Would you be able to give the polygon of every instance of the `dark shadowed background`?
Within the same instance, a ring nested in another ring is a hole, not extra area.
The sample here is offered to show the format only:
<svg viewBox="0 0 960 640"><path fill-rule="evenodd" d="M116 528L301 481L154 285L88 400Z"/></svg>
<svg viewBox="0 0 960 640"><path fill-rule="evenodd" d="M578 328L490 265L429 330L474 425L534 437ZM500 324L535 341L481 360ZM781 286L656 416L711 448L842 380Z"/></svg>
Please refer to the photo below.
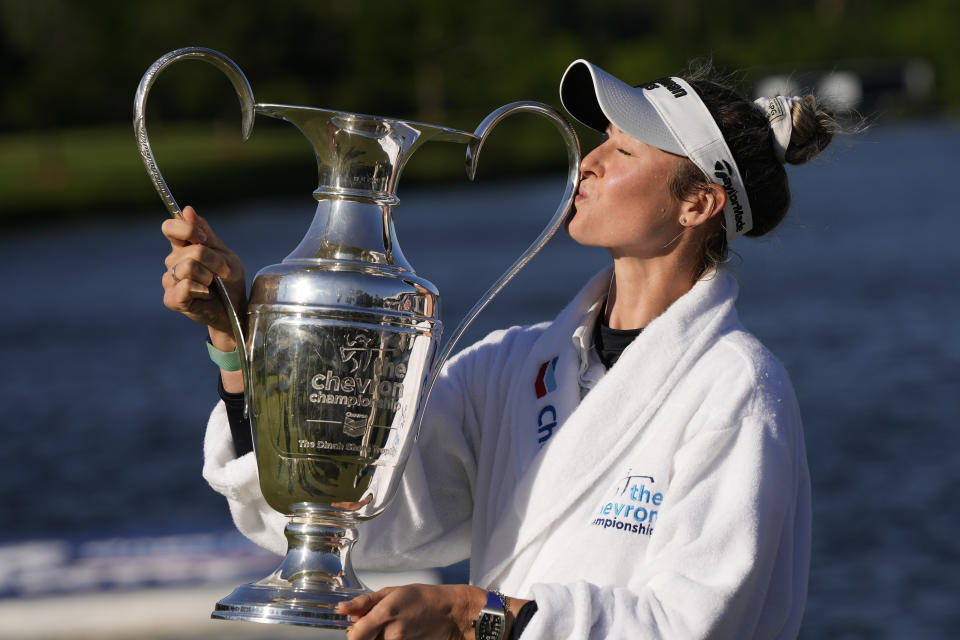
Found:
<svg viewBox="0 0 960 640"><path fill-rule="evenodd" d="M817 90L852 125L870 122L867 132L841 138L809 166L789 168L795 203L785 223L769 238L738 241L741 319L784 361L793 378L804 415L814 494L814 550L803 638L950 638L958 625L960 515L952 500L960 485L960 440L955 432L960 345L953 333L960 310L956 287L958 211L952 192L960 130L960 50L954 40L960 5L944 0L912 2L837 0L727 3L547 2L417 2L143 3L0 0L0 63L6 72L0 95L0 267L6 302L0 328L0 637L65 637L5 631L18 610L49 600L54 610L70 597L188 587L264 573L276 564L235 537L225 505L200 478L202 427L215 399L215 368L206 359L203 329L162 308L160 281L167 248L158 228L166 213L142 170L130 126L133 92L149 63L172 49L193 44L221 50L243 68L258 99L410 118L470 130L494 107L529 98L559 106L556 88L566 64L582 56L635 83L684 70L691 59L709 59L748 95L774 88ZM310 148L293 127L259 118L249 141L240 142L237 102L227 81L209 66L185 61L163 73L151 92L148 124L157 160L180 203L195 205L247 262L248 276L292 251L310 222L316 175ZM563 149L551 125L519 115L493 135L475 184L463 177L463 147L437 144L420 149L404 175L396 216L399 239L413 266L441 289L449 328L550 217L563 185ZM478 320L466 340L503 326L548 319L607 258L559 236ZM66 637L87 637L82 621ZM598 139L581 129L585 150ZM442 574L462 580L462 566Z"/></svg>

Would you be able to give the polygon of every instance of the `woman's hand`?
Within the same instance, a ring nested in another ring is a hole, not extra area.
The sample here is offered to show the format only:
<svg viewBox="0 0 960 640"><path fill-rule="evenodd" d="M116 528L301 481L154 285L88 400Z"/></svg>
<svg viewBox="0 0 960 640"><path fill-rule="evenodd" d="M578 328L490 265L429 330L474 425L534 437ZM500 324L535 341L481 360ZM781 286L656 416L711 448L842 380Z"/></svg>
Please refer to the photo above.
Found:
<svg viewBox="0 0 960 640"><path fill-rule="evenodd" d="M475 636L472 624L486 602L487 591L468 585L431 585L415 584L399 587L389 587L371 594L366 594L339 605L337 612L353 617L354 624L348 631L348 640L373 640L380 637L386 640L413 639L472 640Z"/></svg>
<svg viewBox="0 0 960 640"><path fill-rule="evenodd" d="M171 251L164 261L167 269L162 278L165 306L209 327L211 339L215 347L223 351L231 351L237 346L227 313L213 289L214 276L220 276L239 315L243 317L246 306L246 286L243 266L238 257L219 240L205 220L196 214L195 210L189 206L183 209L182 218L165 220L161 230L171 243Z"/></svg>

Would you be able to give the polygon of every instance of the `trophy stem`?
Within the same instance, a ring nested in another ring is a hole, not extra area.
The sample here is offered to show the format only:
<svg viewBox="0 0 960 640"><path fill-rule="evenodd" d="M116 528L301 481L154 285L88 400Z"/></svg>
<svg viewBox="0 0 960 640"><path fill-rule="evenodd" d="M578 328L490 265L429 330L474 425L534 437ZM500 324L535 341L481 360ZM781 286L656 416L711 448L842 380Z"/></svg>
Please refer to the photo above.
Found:
<svg viewBox="0 0 960 640"><path fill-rule="evenodd" d="M352 624L347 616L336 612L337 605L369 591L356 576L350 561L350 551L358 536L353 521L332 513L304 509L292 516L285 528L288 550L278 569L262 580L239 587L231 594L217 603L211 618L220 619L289 624L324 628L345 629Z"/></svg>

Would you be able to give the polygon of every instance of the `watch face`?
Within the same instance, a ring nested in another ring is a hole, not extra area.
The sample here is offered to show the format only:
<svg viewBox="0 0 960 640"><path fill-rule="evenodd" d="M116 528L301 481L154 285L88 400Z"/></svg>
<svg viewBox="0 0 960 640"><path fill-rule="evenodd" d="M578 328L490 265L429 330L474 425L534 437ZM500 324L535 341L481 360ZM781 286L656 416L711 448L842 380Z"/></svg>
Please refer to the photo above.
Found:
<svg viewBox="0 0 960 640"><path fill-rule="evenodd" d="M504 625L504 616L494 614L484 613L480 616L477 628L476 640L500 640Z"/></svg>

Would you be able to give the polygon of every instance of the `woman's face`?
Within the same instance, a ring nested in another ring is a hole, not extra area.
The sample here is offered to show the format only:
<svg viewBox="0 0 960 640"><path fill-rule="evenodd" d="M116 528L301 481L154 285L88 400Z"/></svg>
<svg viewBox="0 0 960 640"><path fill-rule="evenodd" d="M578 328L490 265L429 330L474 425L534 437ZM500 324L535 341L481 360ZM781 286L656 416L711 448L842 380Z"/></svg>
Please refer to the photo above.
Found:
<svg viewBox="0 0 960 640"><path fill-rule="evenodd" d="M588 154L581 163L581 180L575 203L575 213L567 224L569 235L581 245L607 247L615 255L630 255L638 257L650 257L668 252L669 246L682 229L679 223L680 202L670 193L669 184L684 158L651 146L626 134L611 124L602 143Z"/></svg>

